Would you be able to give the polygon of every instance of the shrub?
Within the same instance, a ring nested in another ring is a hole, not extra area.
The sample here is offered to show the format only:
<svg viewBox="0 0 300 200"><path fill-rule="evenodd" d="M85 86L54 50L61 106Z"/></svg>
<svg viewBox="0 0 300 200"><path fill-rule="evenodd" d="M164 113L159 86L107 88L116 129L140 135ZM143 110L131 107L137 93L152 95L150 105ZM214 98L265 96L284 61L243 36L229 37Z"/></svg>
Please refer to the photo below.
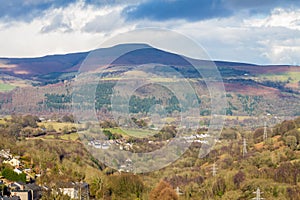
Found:
<svg viewBox="0 0 300 200"><path fill-rule="evenodd" d="M241 171L238 172L238 173L234 175L233 180L234 183L237 188L240 188L240 184L244 181L246 176L244 175L246 174Z"/></svg>
<svg viewBox="0 0 300 200"><path fill-rule="evenodd" d="M2 171L2 176L9 180L14 181L20 181L25 183L26 181L26 174L22 173L23 174L19 174L13 171L12 169L8 168L4 168Z"/></svg>
<svg viewBox="0 0 300 200"><path fill-rule="evenodd" d="M220 196L220 197L224 195L226 188L225 179L221 177L219 177L215 182L212 187L213 193L215 195Z"/></svg>

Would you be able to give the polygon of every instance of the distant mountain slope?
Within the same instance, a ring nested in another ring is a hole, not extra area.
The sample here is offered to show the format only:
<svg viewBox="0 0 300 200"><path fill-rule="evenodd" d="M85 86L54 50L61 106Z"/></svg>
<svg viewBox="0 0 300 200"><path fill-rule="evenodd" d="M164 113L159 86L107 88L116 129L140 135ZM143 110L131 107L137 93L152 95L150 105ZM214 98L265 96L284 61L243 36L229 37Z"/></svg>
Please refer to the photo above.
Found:
<svg viewBox="0 0 300 200"><path fill-rule="evenodd" d="M21 78L32 79L43 81L47 75L55 75L50 77L54 78L56 74L71 72L76 72L79 68L83 60L88 56L89 52L84 52L82 53L75 53L63 55L52 55L36 58L0 58L0 67L1 73L3 73ZM103 52L100 55L109 56L123 49L136 49L136 45L140 45L143 49L135 50L129 54L122 56L115 61L114 64L119 65L134 65L143 64L152 61L168 65L184 66L189 65L181 56L144 45L142 44L125 44L119 45L110 48L106 48L95 50ZM239 75L243 73L258 73L262 70L262 66L259 66L251 64L234 62L215 61L215 63L221 71L227 68L232 69ZM288 66L268 66L268 69L276 69L278 68L283 69ZM201 61L205 63L207 61ZM183 68L178 70L184 70Z"/></svg>
<svg viewBox="0 0 300 200"><path fill-rule="evenodd" d="M181 80L177 72L185 78L190 79L198 90L203 107L203 111L202 115L209 115L209 110L207 110L210 104L208 96L206 83L201 75L191 65L183 56L157 49L145 44L123 44L112 47L99 49L91 52L76 53L63 55L55 55L36 58L0 58L0 86L4 88L0 94L0 112L5 113L17 112L26 113L39 112L37 113L71 112L72 87L77 73L85 58L92 59L93 70L105 64L104 73L101 68L102 75L105 76L100 86L111 92L116 82L121 78L123 74L130 72L136 73L135 69L144 64L153 63L163 64L142 68L145 72L163 77L154 81L170 82ZM188 59L205 70L211 69L211 64L215 64L220 72L222 79L217 82L224 84L228 99L229 106L226 112L230 115L242 116L245 115L257 115L262 111L269 113L284 115L295 116L299 116L300 96L300 66L277 65L271 66L263 66L245 63ZM109 93L100 93L96 103L99 109L109 107L110 101ZM166 94L161 94L154 88L144 88L139 95L149 98L151 94L158 98L163 98ZM98 74L100 70L95 70L94 72ZM111 66L105 66L110 62ZM115 59L116 55L121 56Z"/></svg>
<svg viewBox="0 0 300 200"><path fill-rule="evenodd" d="M59 55L54 55L37 58L0 58L0 68L2 73L5 73L13 76L31 79L35 76L48 74L56 72L65 72L69 69L79 65L89 53L73 53L75 54Z"/></svg>

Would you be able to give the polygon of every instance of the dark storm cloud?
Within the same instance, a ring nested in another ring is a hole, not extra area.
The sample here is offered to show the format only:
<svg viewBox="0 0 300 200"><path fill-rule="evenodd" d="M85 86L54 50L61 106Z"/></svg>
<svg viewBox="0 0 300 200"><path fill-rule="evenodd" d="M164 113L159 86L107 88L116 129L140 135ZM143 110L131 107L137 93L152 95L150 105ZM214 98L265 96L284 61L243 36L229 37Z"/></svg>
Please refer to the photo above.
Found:
<svg viewBox="0 0 300 200"><path fill-rule="evenodd" d="M265 1L257 0L149 0L144 3L129 6L125 9L123 13L126 17L129 20L148 19L152 20L161 21L173 19L184 19L188 21L197 21L214 18L219 18L231 16L238 12L242 10L247 11L251 14L267 14L273 9L277 7L289 8L300 7L300 2L297 0L263 0Z"/></svg>

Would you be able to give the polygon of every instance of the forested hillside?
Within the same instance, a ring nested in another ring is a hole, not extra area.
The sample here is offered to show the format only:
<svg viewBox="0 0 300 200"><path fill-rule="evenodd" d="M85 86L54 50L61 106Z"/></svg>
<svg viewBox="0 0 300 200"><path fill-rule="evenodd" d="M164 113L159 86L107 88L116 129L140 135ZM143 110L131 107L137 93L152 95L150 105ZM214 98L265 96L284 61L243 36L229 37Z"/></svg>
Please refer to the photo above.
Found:
<svg viewBox="0 0 300 200"><path fill-rule="evenodd" d="M267 130L268 138L263 138L264 130L260 128L253 131L244 131L239 128L224 128L221 137L211 152L205 158L198 158L200 143L194 143L182 157L174 163L158 171L142 174L121 173L104 165L99 161L95 160L85 149L78 138L72 138L69 131L64 132L63 128L59 130L60 126L71 125L72 118L66 116L61 122L53 123L44 130L44 125L35 116L14 116L11 118L1 119L0 130L1 137L0 144L1 148L10 150L15 155L19 155L21 160L37 174L41 174L36 183L55 189L58 182L79 181L84 180L90 184L91 197L98 199L146 199L161 199L193 199L197 200L204 199L231 199L247 200L256 196L252 193L259 187L265 199L292 200L299 200L300 190L300 118L283 122ZM53 132L53 128L61 133L54 137L48 137L48 132ZM5 164L0 164L3 177L9 167ZM59 194L55 197L45 191L44 199L58 198ZM38 134L34 135L39 130L45 131L47 136ZM247 140L247 145L243 147L243 139ZM69 199L66 195L59 199ZM27 137L24 133L28 133Z"/></svg>

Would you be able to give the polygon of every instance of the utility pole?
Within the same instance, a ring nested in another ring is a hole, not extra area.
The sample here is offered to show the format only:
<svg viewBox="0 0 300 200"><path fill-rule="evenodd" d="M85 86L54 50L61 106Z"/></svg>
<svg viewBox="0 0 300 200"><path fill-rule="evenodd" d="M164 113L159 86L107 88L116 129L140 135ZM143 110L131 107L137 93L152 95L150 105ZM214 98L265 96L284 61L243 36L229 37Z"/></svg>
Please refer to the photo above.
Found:
<svg viewBox="0 0 300 200"><path fill-rule="evenodd" d="M268 137L267 130L267 124L268 123L264 122L264 132L263 137L264 141L266 141Z"/></svg>
<svg viewBox="0 0 300 200"><path fill-rule="evenodd" d="M213 177L215 177L217 173L217 169L219 168L217 168L215 163L213 163L212 170Z"/></svg>
<svg viewBox="0 0 300 200"><path fill-rule="evenodd" d="M243 140L243 156L244 158L247 153L247 145L245 137Z"/></svg>
<svg viewBox="0 0 300 200"><path fill-rule="evenodd" d="M261 193L260 188L257 188L256 192L253 193L256 194L256 197L251 199L255 200L262 200L265 198L261 198L262 191Z"/></svg>

